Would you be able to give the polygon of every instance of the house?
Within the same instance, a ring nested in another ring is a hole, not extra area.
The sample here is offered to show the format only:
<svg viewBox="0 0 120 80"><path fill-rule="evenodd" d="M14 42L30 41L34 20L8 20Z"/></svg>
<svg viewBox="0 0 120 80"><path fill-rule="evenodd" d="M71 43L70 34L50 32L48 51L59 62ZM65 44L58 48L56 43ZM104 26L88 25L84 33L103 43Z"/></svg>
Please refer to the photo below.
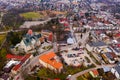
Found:
<svg viewBox="0 0 120 80"><path fill-rule="evenodd" d="M105 62L110 63L115 63L116 59L117 61L117 56L110 47L105 47L103 48L98 48L96 49L98 53L100 53L101 56Z"/></svg>
<svg viewBox="0 0 120 80"><path fill-rule="evenodd" d="M120 38L120 33L116 33L115 35L114 33L114 38L116 39Z"/></svg>
<svg viewBox="0 0 120 80"><path fill-rule="evenodd" d="M105 66L104 68L103 66L103 71L105 72L109 72L111 70L110 67Z"/></svg>
<svg viewBox="0 0 120 80"><path fill-rule="evenodd" d="M30 54L26 54L21 60L20 63L14 66L11 71L13 74L17 74L24 66L26 66L27 63L29 63L30 59L34 56Z"/></svg>
<svg viewBox="0 0 120 80"><path fill-rule="evenodd" d="M50 52L48 53L43 55L39 57L39 60L40 64L41 64L45 67L50 69L56 72L61 72L62 68L63 70L63 65L59 60L57 56L54 52Z"/></svg>
<svg viewBox="0 0 120 80"><path fill-rule="evenodd" d="M105 54L105 55L109 63L115 63L115 58L118 58L113 56L114 53L110 53L108 52L106 53Z"/></svg>
<svg viewBox="0 0 120 80"><path fill-rule="evenodd" d="M114 45L112 45L110 46L114 53L118 56L120 56L120 45L118 44Z"/></svg>
<svg viewBox="0 0 120 80"><path fill-rule="evenodd" d="M99 74L97 70L95 70L97 69L93 70L89 72L93 78L97 77Z"/></svg>
<svg viewBox="0 0 120 80"><path fill-rule="evenodd" d="M120 64L116 66L111 69L111 72L115 75L117 79L120 79Z"/></svg>
<svg viewBox="0 0 120 80"><path fill-rule="evenodd" d="M53 33L51 31L47 30L42 30L41 33L46 39L47 37L47 40L52 41L53 41Z"/></svg>
<svg viewBox="0 0 120 80"><path fill-rule="evenodd" d="M97 42L92 42L87 44L86 47L88 51L92 51L99 47L100 48L106 47L107 46L104 42L100 41L95 41Z"/></svg>

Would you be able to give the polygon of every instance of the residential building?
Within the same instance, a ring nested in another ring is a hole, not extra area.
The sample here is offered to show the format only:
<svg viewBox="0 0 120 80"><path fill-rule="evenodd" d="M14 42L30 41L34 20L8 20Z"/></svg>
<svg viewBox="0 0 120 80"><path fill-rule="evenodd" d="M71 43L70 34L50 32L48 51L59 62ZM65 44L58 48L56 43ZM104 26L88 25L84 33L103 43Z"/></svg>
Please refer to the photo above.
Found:
<svg viewBox="0 0 120 80"><path fill-rule="evenodd" d="M120 64L116 66L111 69L111 72L115 75L117 79L120 79Z"/></svg>
<svg viewBox="0 0 120 80"><path fill-rule="evenodd" d="M111 48L115 54L119 56L120 54L120 48L119 44L115 44L117 45L111 45Z"/></svg>
<svg viewBox="0 0 120 80"><path fill-rule="evenodd" d="M94 51L98 46L100 48L108 46L104 43L105 42L99 41L95 42L92 42L87 44L86 47L88 50L89 51Z"/></svg>
<svg viewBox="0 0 120 80"><path fill-rule="evenodd" d="M93 70L88 73L90 73L93 78L94 76L94 78L98 76L99 74L97 70Z"/></svg>

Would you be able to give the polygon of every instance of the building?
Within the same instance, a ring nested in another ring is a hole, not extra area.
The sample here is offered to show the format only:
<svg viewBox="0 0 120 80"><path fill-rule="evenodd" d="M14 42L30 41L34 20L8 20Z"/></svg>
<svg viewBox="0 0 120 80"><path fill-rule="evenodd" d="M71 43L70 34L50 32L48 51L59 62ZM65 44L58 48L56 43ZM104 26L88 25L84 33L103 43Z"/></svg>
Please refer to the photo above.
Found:
<svg viewBox="0 0 120 80"><path fill-rule="evenodd" d="M120 64L118 64L118 65L112 68L111 71L116 77L118 79L120 79Z"/></svg>
<svg viewBox="0 0 120 80"><path fill-rule="evenodd" d="M94 78L98 76L99 74L97 70L93 70L88 73L90 73L93 78L94 76Z"/></svg>
<svg viewBox="0 0 120 80"><path fill-rule="evenodd" d="M20 63L20 61L17 61L11 60L4 66L3 71L6 73L10 73L12 68L16 65Z"/></svg>
<svg viewBox="0 0 120 80"><path fill-rule="evenodd" d="M54 52L50 52L50 53L45 54L39 57L39 60L40 64L41 64L45 67L50 69L56 72L57 74L57 72L61 72L62 68L63 70L63 65L59 60L57 56Z"/></svg>
<svg viewBox="0 0 120 80"><path fill-rule="evenodd" d="M116 59L117 61L117 57L114 53L110 52L112 53L108 52L105 52L107 53L102 53L101 55L105 62L108 63L108 62L111 63L115 63Z"/></svg>
<svg viewBox="0 0 120 80"><path fill-rule="evenodd" d="M41 34L39 33L33 33L31 29L29 30L28 31L28 32L25 36L21 41L22 42L18 43L15 47L14 46L15 52L12 53L16 53L19 52L17 53L22 52L27 52L36 48L36 47L41 45L40 38L41 38Z"/></svg>
<svg viewBox="0 0 120 80"><path fill-rule="evenodd" d="M116 45L112 45L110 46L114 53L118 56L120 55L120 44L114 44Z"/></svg>
<svg viewBox="0 0 120 80"><path fill-rule="evenodd" d="M26 54L21 60L20 63L14 66L11 71L13 74L16 74L21 71L21 69L25 66L26 66L27 63L29 63L30 59L34 56L30 54Z"/></svg>
<svg viewBox="0 0 120 80"><path fill-rule="evenodd" d="M8 59L20 60L24 57L22 56L20 56L11 54L7 54L6 57Z"/></svg>
<svg viewBox="0 0 120 80"><path fill-rule="evenodd" d="M99 47L100 48L106 47L106 44L105 43L101 41L96 41L98 42L92 42L87 44L86 47L88 50L89 51L93 51L97 48Z"/></svg>

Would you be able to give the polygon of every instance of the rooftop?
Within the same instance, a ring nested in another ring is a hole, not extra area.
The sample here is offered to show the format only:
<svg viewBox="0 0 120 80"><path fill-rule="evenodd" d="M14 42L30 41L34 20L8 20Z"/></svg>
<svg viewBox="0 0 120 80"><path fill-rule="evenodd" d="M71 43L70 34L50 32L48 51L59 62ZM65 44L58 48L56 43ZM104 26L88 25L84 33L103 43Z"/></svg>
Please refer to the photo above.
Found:
<svg viewBox="0 0 120 80"><path fill-rule="evenodd" d="M104 42L100 41L96 42L92 42L88 44L91 46L97 47L101 46L105 46L106 44Z"/></svg>
<svg viewBox="0 0 120 80"><path fill-rule="evenodd" d="M13 70L17 71L21 66L31 55L32 54L26 54L21 60L21 62L17 65L13 67Z"/></svg>
<svg viewBox="0 0 120 80"><path fill-rule="evenodd" d="M22 56L20 56L9 54L7 54L6 57L8 59L15 59L20 60L24 57Z"/></svg>
<svg viewBox="0 0 120 80"><path fill-rule="evenodd" d="M58 69L62 67L63 66L62 63L59 62L55 59L56 55L54 52L50 52L50 53L45 54L41 56L40 57L39 59L45 62L46 63L47 63L54 67Z"/></svg>
<svg viewBox="0 0 120 80"><path fill-rule="evenodd" d="M118 73L120 74L120 66L116 66L115 68Z"/></svg>

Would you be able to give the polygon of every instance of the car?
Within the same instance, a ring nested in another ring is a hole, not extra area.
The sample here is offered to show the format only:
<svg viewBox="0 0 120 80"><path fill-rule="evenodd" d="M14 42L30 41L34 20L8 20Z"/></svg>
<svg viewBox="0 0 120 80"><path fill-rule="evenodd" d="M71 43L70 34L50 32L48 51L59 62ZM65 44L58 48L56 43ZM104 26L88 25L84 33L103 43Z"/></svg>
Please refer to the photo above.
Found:
<svg viewBox="0 0 120 80"><path fill-rule="evenodd" d="M73 50L79 50L81 48L76 48L78 47L71 49Z"/></svg>

